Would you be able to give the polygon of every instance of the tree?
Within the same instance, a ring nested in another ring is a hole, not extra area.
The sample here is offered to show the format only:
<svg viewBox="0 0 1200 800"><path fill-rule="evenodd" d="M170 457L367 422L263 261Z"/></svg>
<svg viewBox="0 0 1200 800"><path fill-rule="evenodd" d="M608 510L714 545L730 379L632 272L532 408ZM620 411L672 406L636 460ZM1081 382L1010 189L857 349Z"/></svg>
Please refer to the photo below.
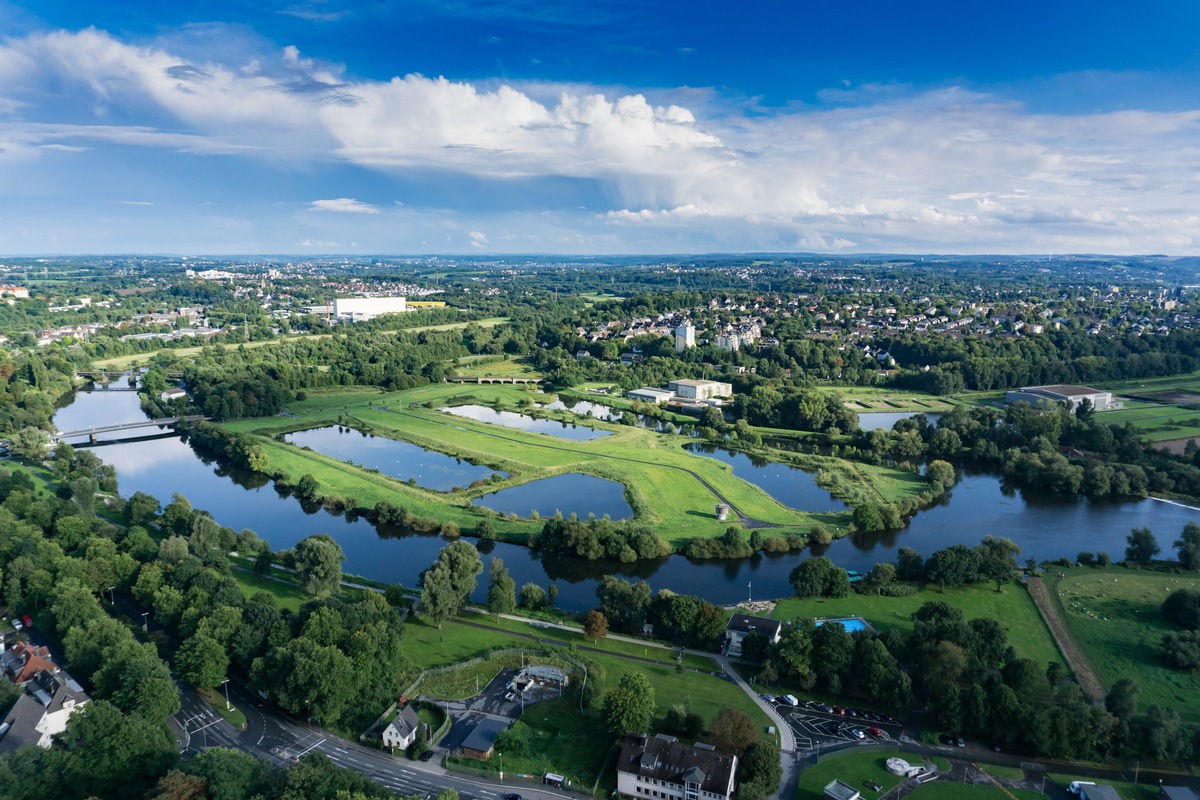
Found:
<svg viewBox="0 0 1200 800"><path fill-rule="evenodd" d="M151 495L137 490L128 500L125 507L125 512L133 524L143 526L153 521L161 508L159 501Z"/></svg>
<svg viewBox="0 0 1200 800"><path fill-rule="evenodd" d="M546 593L538 584L531 582L527 582L520 588L520 594L519 605L524 608L530 611L537 611L544 610L547 606L547 598Z"/></svg>
<svg viewBox="0 0 1200 800"><path fill-rule="evenodd" d="M746 747L738 766L738 800L760 800L777 792L782 779L782 766L776 749L772 743L761 740L755 740Z"/></svg>
<svg viewBox="0 0 1200 800"><path fill-rule="evenodd" d="M593 609L586 614L583 624L584 636L594 642L608 635L609 629L608 620L600 610Z"/></svg>
<svg viewBox="0 0 1200 800"><path fill-rule="evenodd" d="M439 561L423 572L420 577L421 591L420 598L422 615L431 619L439 629L443 622L456 612L459 607L458 597L453 584L449 567Z"/></svg>
<svg viewBox="0 0 1200 800"><path fill-rule="evenodd" d="M218 747L206 749L186 764L185 769L190 773L202 777L207 781L209 797L213 800L243 800L261 793L271 771L265 762L240 752Z"/></svg>
<svg viewBox="0 0 1200 800"><path fill-rule="evenodd" d="M1200 568L1200 525L1195 522L1188 522L1184 527L1180 537L1173 544L1178 553L1178 559L1182 568L1186 570L1192 570Z"/></svg>
<svg viewBox="0 0 1200 800"><path fill-rule="evenodd" d="M348 705L356 698L354 661L335 646L319 644L304 636L291 640L265 657L255 660L251 672L255 685L267 689L283 708L295 714L310 714L317 720L328 723L336 722Z"/></svg>
<svg viewBox="0 0 1200 800"><path fill-rule="evenodd" d="M939 584L943 592L947 586L957 586L975 581L978 573L978 554L964 545L955 545L937 551L927 560L924 571L926 578L931 582Z"/></svg>
<svg viewBox="0 0 1200 800"><path fill-rule="evenodd" d="M1121 679L1115 683L1106 696L1105 705L1107 710L1119 719L1127 722L1137 713L1137 702L1141 689L1136 680L1127 677Z"/></svg>
<svg viewBox="0 0 1200 800"><path fill-rule="evenodd" d="M798 597L828 597L835 598L848 596L850 592L849 578L846 572L834 564L828 557L816 556L809 558L793 569L789 576L789 581L792 585Z"/></svg>
<svg viewBox="0 0 1200 800"><path fill-rule="evenodd" d="M296 544L293 550L295 568L305 582L306 591L314 595L321 595L336 591L340 585L342 573L341 565L345 558L341 547L333 538L326 534L319 534L305 538Z"/></svg>
<svg viewBox="0 0 1200 800"><path fill-rule="evenodd" d="M720 710L709 728L708 734L711 741L719 751L741 755L746 747L758 738L756 725L746 712L732 707L727 707Z"/></svg>
<svg viewBox="0 0 1200 800"><path fill-rule="evenodd" d="M955 471L953 465L943 460L933 460L926 469L926 475L927 479L944 487L948 488L954 484L955 478Z"/></svg>
<svg viewBox="0 0 1200 800"><path fill-rule="evenodd" d="M924 560L919 553L912 548L903 545L897 552L897 576L900 580L911 581L919 581L924 579Z"/></svg>
<svg viewBox="0 0 1200 800"><path fill-rule="evenodd" d="M979 556L978 577L994 581L996 585L996 591L1000 592L1003 584L1014 579L1020 569L1015 558L1020 552L1020 548L1009 539L987 536L976 549Z"/></svg>
<svg viewBox="0 0 1200 800"><path fill-rule="evenodd" d="M1135 563L1148 563L1160 552L1160 548L1153 534L1149 528L1134 528L1127 537L1126 560Z"/></svg>
<svg viewBox="0 0 1200 800"><path fill-rule="evenodd" d="M57 788L66 796L83 797L141 797L178 759L175 738L161 720L122 714L116 706L102 699L93 699L70 716L66 730L61 737L69 746L70 757L59 760L60 769L54 777L61 785Z"/></svg>
<svg viewBox="0 0 1200 800"><path fill-rule="evenodd" d="M1194 630L1200 629L1200 593L1186 588L1180 588L1171 593L1162 604L1161 610L1165 618L1171 622L1185 629Z"/></svg>
<svg viewBox="0 0 1200 800"><path fill-rule="evenodd" d="M173 493L171 502L164 508L161 523L163 530L180 535L190 534L192 519L192 508L190 503L184 495L177 493Z"/></svg>
<svg viewBox="0 0 1200 800"><path fill-rule="evenodd" d="M207 800L207 781L202 777L188 774L172 768L157 783L152 794L148 795L149 800Z"/></svg>
<svg viewBox="0 0 1200 800"><path fill-rule="evenodd" d="M628 673L622 677L617 686L606 695L604 703L603 714L607 729L615 737L624 737L627 732L648 732L656 709L654 689L645 673L639 671Z"/></svg>
<svg viewBox="0 0 1200 800"><path fill-rule="evenodd" d="M176 666L182 678L193 685L201 688L214 689L225 680L229 663L229 657L221 643L207 634L199 633L185 640L176 657Z"/></svg>
<svg viewBox="0 0 1200 800"><path fill-rule="evenodd" d="M489 585L487 607L489 611L497 615L511 612L516 608L515 583L499 557L494 557L490 562Z"/></svg>

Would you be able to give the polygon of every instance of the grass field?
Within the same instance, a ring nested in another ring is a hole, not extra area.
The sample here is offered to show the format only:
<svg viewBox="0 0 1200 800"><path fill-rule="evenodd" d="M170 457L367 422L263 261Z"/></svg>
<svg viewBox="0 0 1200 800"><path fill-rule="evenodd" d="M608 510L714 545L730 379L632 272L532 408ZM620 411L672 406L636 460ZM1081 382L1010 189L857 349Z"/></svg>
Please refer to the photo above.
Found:
<svg viewBox="0 0 1200 800"><path fill-rule="evenodd" d="M885 764L887 759L897 755L899 751L892 749L873 749L868 752L850 751L846 754L828 758L802 772L797 787L796 800L824 800L823 790L826 785L837 779L859 790L865 798L882 797L900 782L901 778L887 771ZM872 780L882 785L882 789L875 793L864 786L865 780ZM918 756L910 755L905 758L912 763L920 763Z"/></svg>
<svg viewBox="0 0 1200 800"><path fill-rule="evenodd" d="M398 393L365 391L318 394L288 406L292 416L232 422L228 428L258 435L274 471L284 471L294 479L311 473L325 494L337 494L367 508L384 499L410 509L413 513L455 523L469 531L484 513L469 502L489 492L564 473L584 473L621 483L636 517L652 526L667 543L681 545L695 536L719 536L727 526L715 519L714 507L719 498L704 485L705 481L748 517L806 533L817 522L837 533L848 531L849 513L813 513L786 507L758 487L733 476L730 466L683 451L684 438L598 421L586 422L613 435L583 443L447 415L435 409L458 398L516 409L531 394L523 387L438 384ZM448 494L430 492L275 439L284 431L341 422L349 422L380 435L400 439L510 473L506 481ZM915 496L926 487L918 476L884 467L858 465L816 455L789 456L837 477L838 493L852 503ZM497 533L519 542L542 526L535 521L497 521ZM553 418L580 423L570 412L541 412Z"/></svg>
<svg viewBox="0 0 1200 800"><path fill-rule="evenodd" d="M1084 568L1063 570L1067 577L1060 579L1048 572L1047 583L1074 638L1107 688L1122 677L1133 677L1141 686L1140 709L1156 704L1177 710L1186 721L1200 722L1200 673L1186 673L1159 666L1154 652L1163 634L1176 628L1161 617L1159 607L1168 594L1178 588L1200 589L1200 577L1165 574L1111 567L1103 570Z"/></svg>
<svg viewBox="0 0 1200 800"><path fill-rule="evenodd" d="M983 584L947 589L944 594L933 586L907 597L886 597L853 594L840 599L802 599L794 597L780 600L772 617L787 620L797 617L835 617L862 616L878 630L894 629L906 634L912 630L912 615L925 601L941 601L962 610L966 619L987 618L999 621L1018 655L1043 663L1054 662L1063 663L1062 657L1025 588L1017 584L1006 585L1002 593L996 593L993 587Z"/></svg>
<svg viewBox="0 0 1200 800"><path fill-rule="evenodd" d="M279 608L297 612L302 604L312 599L303 589L298 586L264 578L235 568L230 574L232 578L236 581L243 594L248 598L260 591L270 594Z"/></svg>
<svg viewBox="0 0 1200 800"><path fill-rule="evenodd" d="M473 357L469 360L461 359L452 367L456 375L464 377L486 376L499 377L541 377L541 375L528 364L526 357L517 357L499 358L493 356Z"/></svg>

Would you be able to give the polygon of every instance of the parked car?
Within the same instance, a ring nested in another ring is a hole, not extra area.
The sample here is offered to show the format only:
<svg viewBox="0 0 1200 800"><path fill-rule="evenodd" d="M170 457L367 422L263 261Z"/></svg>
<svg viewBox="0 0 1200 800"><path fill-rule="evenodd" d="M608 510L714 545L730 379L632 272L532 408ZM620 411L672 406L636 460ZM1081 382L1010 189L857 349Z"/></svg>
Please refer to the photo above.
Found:
<svg viewBox="0 0 1200 800"><path fill-rule="evenodd" d="M23 630L24 626L23 622L19 618L15 618L10 622L13 628L18 631Z"/></svg>
<svg viewBox="0 0 1200 800"><path fill-rule="evenodd" d="M869 779L864 781L864 785L869 789L876 792L880 791L883 787L882 785L875 781Z"/></svg>
<svg viewBox="0 0 1200 800"><path fill-rule="evenodd" d="M428 762L434 757L435 753L433 750L428 750L420 756L419 760L423 762Z"/></svg>
<svg viewBox="0 0 1200 800"><path fill-rule="evenodd" d="M943 734L939 735L940 744L952 746L955 744L955 737L948 734Z"/></svg>
<svg viewBox="0 0 1200 800"><path fill-rule="evenodd" d="M834 713L834 708L827 704L821 704L819 707L820 710L825 713Z"/></svg>
<svg viewBox="0 0 1200 800"><path fill-rule="evenodd" d="M841 706L833 706L832 713L843 716L846 714L846 709Z"/></svg>
<svg viewBox="0 0 1200 800"><path fill-rule="evenodd" d="M882 738L886 735L883 730L877 727L870 727L867 732L873 737L878 739Z"/></svg>
<svg viewBox="0 0 1200 800"><path fill-rule="evenodd" d="M849 732L855 739L859 740L863 740L866 738L866 734L864 732L861 728L852 728Z"/></svg>
<svg viewBox="0 0 1200 800"><path fill-rule="evenodd" d="M30 616L27 615L22 617L23 622L25 627L31 629L35 626Z"/></svg>

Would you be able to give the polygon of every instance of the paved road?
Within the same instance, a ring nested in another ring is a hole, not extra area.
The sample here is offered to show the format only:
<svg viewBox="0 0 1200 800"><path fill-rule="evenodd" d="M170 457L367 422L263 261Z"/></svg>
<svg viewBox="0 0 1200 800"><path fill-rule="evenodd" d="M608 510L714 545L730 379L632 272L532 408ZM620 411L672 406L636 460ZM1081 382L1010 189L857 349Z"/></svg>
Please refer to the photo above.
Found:
<svg viewBox="0 0 1200 800"><path fill-rule="evenodd" d="M515 792L530 800L581 800L586 795L558 790L548 790L539 785L523 781L502 783L450 773L438 765L436 758L428 762L415 762L345 740L319 728L295 719L269 706L257 707L258 697L246 687L229 681L230 699L247 717L246 730L239 730L219 716L196 692L181 684L181 712L171 720L184 754L196 754L210 747L223 747L243 751L277 765L285 765L308 753L320 752L340 766L364 774L376 783L398 792L429 798L448 786L454 788L464 800L499 800L506 794Z"/></svg>

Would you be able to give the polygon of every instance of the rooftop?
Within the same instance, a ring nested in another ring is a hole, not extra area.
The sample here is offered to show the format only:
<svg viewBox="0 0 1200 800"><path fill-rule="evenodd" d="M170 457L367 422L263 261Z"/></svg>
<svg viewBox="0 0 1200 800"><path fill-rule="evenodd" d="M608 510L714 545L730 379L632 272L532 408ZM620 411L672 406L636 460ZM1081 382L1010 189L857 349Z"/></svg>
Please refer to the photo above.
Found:
<svg viewBox="0 0 1200 800"><path fill-rule="evenodd" d="M705 746L693 746L680 742L674 737L662 734L651 736L639 733L627 733L618 764L619 770L646 778L675 783L694 782L699 784L701 790L724 796L728 791L736 766L736 757Z"/></svg>
<svg viewBox="0 0 1200 800"><path fill-rule="evenodd" d="M1044 385L1040 386L1023 387L1020 391L1037 391L1064 396L1074 396L1098 394L1102 394L1103 391L1088 387L1075 385Z"/></svg>
<svg viewBox="0 0 1200 800"><path fill-rule="evenodd" d="M758 632L771 639L781 630L781 621L736 613L732 615L727 625L727 630L746 633Z"/></svg>

